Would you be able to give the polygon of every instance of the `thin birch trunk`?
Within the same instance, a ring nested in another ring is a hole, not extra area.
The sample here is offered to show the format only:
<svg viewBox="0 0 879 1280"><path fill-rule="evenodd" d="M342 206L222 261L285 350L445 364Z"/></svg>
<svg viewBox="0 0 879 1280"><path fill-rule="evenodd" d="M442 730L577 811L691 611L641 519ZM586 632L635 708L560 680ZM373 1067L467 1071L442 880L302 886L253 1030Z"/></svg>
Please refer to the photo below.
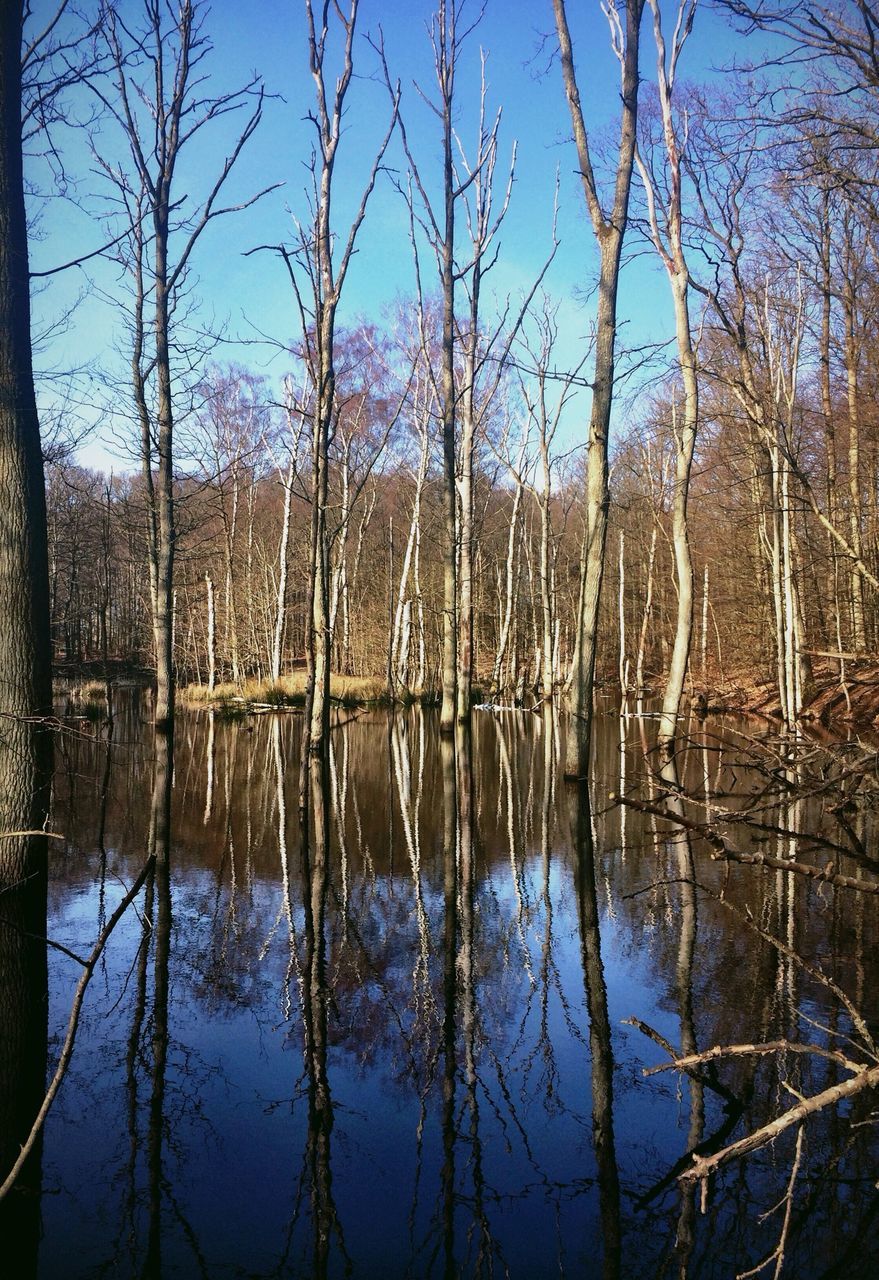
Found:
<svg viewBox="0 0 879 1280"><path fill-rule="evenodd" d="M849 537L852 550L860 560L863 556L860 469L860 421L858 376L859 354L856 330L856 302L851 287L844 292L844 305L846 332L845 346L848 422ZM863 582L861 574L854 570L851 575L851 620L853 648L860 653L866 649Z"/></svg>
<svg viewBox="0 0 879 1280"><path fill-rule="evenodd" d="M209 573L205 573L205 578L207 594L207 640L208 662L208 692L213 694L216 687L216 628L214 583Z"/></svg>
<svg viewBox="0 0 879 1280"><path fill-rule="evenodd" d="M657 207L658 195L646 165L636 156L647 199L651 238L667 272L673 299L679 366L684 393L683 418L678 422L674 398L672 404L672 424L675 449L672 518L677 604L675 638L663 699L658 732L659 745L667 756L673 749L692 641L693 621L693 568L689 542L688 517L689 485L699 419L699 390L696 355L693 343L689 310L689 272L684 250L681 177L683 148L686 144L686 125L683 144L673 110L673 98L678 62L693 25L697 0L679 0L671 50L665 44L659 0L650 0L657 57L657 80L663 131L664 165L668 189L662 228Z"/></svg>
<svg viewBox="0 0 879 1280"><path fill-rule="evenodd" d="M281 536L279 541L277 591L271 655L271 680L276 684L280 679L282 668L287 609L287 593L292 496L295 473L295 462L292 456L288 464L287 477L281 481L284 491L284 501Z"/></svg>
<svg viewBox="0 0 879 1280"><path fill-rule="evenodd" d="M641 620L636 661L636 673L635 680L637 697L641 698L644 688L644 663L646 647L646 641L651 618L653 595L654 573L658 530L655 522L652 531L650 548L648 555L647 575L645 597Z"/></svg>
<svg viewBox="0 0 879 1280"><path fill-rule="evenodd" d="M628 684L629 664L626 654L625 597L625 532L619 532L618 577L618 627L619 637L618 670L621 697L624 704L628 693Z"/></svg>

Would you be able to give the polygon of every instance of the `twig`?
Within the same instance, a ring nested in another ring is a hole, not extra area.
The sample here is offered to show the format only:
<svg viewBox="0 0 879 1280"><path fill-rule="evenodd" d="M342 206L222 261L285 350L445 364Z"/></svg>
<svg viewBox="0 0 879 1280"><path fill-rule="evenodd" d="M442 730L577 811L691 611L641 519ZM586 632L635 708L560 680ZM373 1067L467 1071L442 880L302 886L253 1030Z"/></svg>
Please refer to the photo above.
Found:
<svg viewBox="0 0 879 1280"><path fill-rule="evenodd" d="M793 1207L793 1191L801 1164L804 1134L804 1129L802 1125L798 1128L794 1160L784 1197L775 1207L760 1216L761 1223L784 1203L785 1211L781 1232L775 1249L761 1262L754 1267L736 1274L736 1280L746 1280L758 1274L774 1261L776 1264L774 1272L774 1280L779 1280L783 1266Z"/></svg>
<svg viewBox="0 0 879 1280"><path fill-rule="evenodd" d="M827 1107L857 1094L866 1089L879 1087L879 1066L860 1072L855 1076L806 1099L750 1134L709 1157L694 1155L692 1165L678 1176L684 1181L702 1181L706 1183L709 1176L721 1166L775 1140L788 1129Z"/></svg>
<svg viewBox="0 0 879 1280"><path fill-rule="evenodd" d="M119 904L101 931L83 970L75 992L66 1034L59 1061L27 1139L9 1173L0 1187L0 1202L4 1199L15 1183L32 1150L44 1122L69 1066L73 1051L82 1006L88 984L105 946L114 928L138 893L155 864L155 856L151 855L146 861L134 884Z"/></svg>
<svg viewBox="0 0 879 1280"><path fill-rule="evenodd" d="M717 1077L713 1065L714 1058L721 1055L716 1051L679 1057L676 1050L660 1033L637 1017L633 1016L623 1020L623 1025L631 1025L660 1046L669 1056L670 1062L650 1068L642 1068L642 1072L645 1077L669 1069L680 1069L724 1099L728 1109L735 1109L739 1115L744 1108L740 1098L728 1088ZM695 1069L703 1062L711 1067L707 1075Z"/></svg>
<svg viewBox="0 0 879 1280"><path fill-rule="evenodd" d="M809 963L793 948L756 923L752 916L742 911L726 898L703 887L703 891L742 921L766 942L787 957L807 974L826 988L836 997L845 1008L851 1018L853 1027L861 1037L862 1044L874 1060L879 1060L879 1050L861 1013L840 986L821 969L819 965Z"/></svg>
<svg viewBox="0 0 879 1280"><path fill-rule="evenodd" d="M879 895L879 881L864 881L833 871L831 862L822 868L799 862L782 859L762 852L744 853L731 848L714 829L710 824L693 820L672 812L661 806L610 793L609 798L616 803L649 814L657 816L704 838L714 851L713 856L716 860L721 858L747 865L758 865L777 870L790 871L820 882L825 882L837 887L851 889L860 892Z"/></svg>
<svg viewBox="0 0 879 1280"><path fill-rule="evenodd" d="M822 1057L835 1062L856 1076L868 1069L864 1064L853 1062L840 1052L815 1045L782 1040L758 1044L739 1044L727 1046L715 1046L703 1052L680 1057L673 1057L672 1061L641 1069L642 1074L647 1077L669 1070L689 1071L695 1067L729 1057L744 1056L759 1056L775 1053L790 1052ZM673 1052L663 1039L636 1019L627 1020L650 1036L669 1052Z"/></svg>
<svg viewBox="0 0 879 1280"><path fill-rule="evenodd" d="M59 833L49 832L42 829L28 830L5 831L0 834L0 839L43 836L50 839L65 840L66 838L63 834Z"/></svg>

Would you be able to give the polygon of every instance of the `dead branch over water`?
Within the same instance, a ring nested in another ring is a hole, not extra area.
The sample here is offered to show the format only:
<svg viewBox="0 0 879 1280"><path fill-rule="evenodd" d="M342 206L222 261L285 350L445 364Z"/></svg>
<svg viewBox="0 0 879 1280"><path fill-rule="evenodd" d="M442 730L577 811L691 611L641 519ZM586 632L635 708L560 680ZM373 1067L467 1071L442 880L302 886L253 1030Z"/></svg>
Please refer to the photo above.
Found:
<svg viewBox="0 0 879 1280"><path fill-rule="evenodd" d="M152 854L146 861L130 890L125 895L102 929L88 958L84 960L74 956L84 968L75 991L64 1042L56 1069L27 1139L23 1145L20 1154L0 1187L0 1200L4 1199L14 1185L32 1150L69 1067L74 1048L83 1003L88 986L101 955L114 929L137 896L155 866L156 859Z"/></svg>
<svg viewBox="0 0 879 1280"><path fill-rule="evenodd" d="M879 894L879 882L865 881L834 871L831 862L822 868L796 861L779 858L762 852L745 853L734 849L723 839L712 824L696 821L670 811L662 806L610 793L609 798L612 802L661 818L706 840L713 850L712 857L716 859L725 859L745 865L763 866L777 870L793 872L820 882L869 894Z"/></svg>

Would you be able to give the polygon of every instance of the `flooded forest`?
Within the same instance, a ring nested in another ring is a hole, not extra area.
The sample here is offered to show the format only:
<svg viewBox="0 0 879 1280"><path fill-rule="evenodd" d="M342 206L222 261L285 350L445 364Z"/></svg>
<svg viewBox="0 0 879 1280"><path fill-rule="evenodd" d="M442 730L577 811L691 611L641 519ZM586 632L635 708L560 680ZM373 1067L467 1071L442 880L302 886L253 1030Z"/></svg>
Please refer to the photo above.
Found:
<svg viewBox="0 0 879 1280"><path fill-rule="evenodd" d="M879 6L859 0L592 0L500 5L499 0L265 0L255 7L197 0L16 0L0 12L0 1272L13 1280L108 1277L728 1277L867 1278L879 1274L879 213L876 195Z"/></svg>

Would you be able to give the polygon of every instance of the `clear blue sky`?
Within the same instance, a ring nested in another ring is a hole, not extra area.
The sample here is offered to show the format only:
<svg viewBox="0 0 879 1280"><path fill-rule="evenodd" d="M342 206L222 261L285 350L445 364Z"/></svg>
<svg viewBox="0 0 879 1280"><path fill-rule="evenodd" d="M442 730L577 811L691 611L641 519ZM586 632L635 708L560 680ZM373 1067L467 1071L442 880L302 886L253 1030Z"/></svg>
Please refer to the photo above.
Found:
<svg viewBox="0 0 879 1280"><path fill-rule="evenodd" d="M222 327L229 339L256 338L259 330L282 342L296 334L296 316L289 283L275 255L243 256L254 245L290 240L291 216L308 217L304 195L310 129L303 119L312 102L302 0L214 0L207 23L215 49L204 69L212 73L211 90L236 87L257 73L268 93L262 125L242 156L228 190L231 203L275 182L284 186L251 209L214 222L193 255L193 294L207 323ZM488 53L489 105L502 106L501 151L508 158L514 138L518 144L516 183L489 292L515 297L529 286L548 251L556 170L561 171L560 251L545 285L561 304L561 360L576 364L593 308L581 296L593 287L596 261L580 189L559 67L554 60L553 16L550 0L489 0L484 20L469 40L458 76L458 125L465 148L476 130L480 46ZM414 149L429 181L439 162L438 123L417 95L415 81L432 90L432 57L426 30L434 6L426 0L362 0L353 84L337 172L336 224L344 234L388 115L388 98L365 34L383 29L391 71L403 84L403 110ZM378 320L397 297L413 291L406 207L385 178L374 193L346 289L341 322L363 316ZM40 361L64 368L72 364L121 365L112 348L124 342L119 316L106 296L118 288L111 268L91 263L87 272L68 272L34 302L38 329L81 292L86 295L64 333L47 346ZM596 141L612 127L618 104L619 72L598 0L571 0L569 7L582 99ZM102 233L91 192L102 188L81 137L66 136L70 171L79 179L80 209L56 200L44 211L41 237L31 245L35 271L69 259L99 244ZM624 340L636 343L672 333L665 281L649 254L627 267L621 301ZM683 75L699 80L730 55L734 39L707 5L697 13L696 30L685 54ZM195 192L208 186L230 141L222 121L180 170L177 191ZM231 343L212 358L235 359L278 379L285 369L269 348ZM643 22L641 69L645 80L654 79L655 54L649 10ZM91 465L109 465L102 423L82 455ZM589 407L584 395L567 425L573 439ZM122 143L110 128L99 141L103 154L115 155ZM404 174L405 160L395 141L387 163ZM116 430L125 433L125 397L119 390ZM122 8L138 13L140 0L126 0ZM425 281L430 281L431 261L424 257ZM498 181L503 183L506 161L498 164Z"/></svg>

